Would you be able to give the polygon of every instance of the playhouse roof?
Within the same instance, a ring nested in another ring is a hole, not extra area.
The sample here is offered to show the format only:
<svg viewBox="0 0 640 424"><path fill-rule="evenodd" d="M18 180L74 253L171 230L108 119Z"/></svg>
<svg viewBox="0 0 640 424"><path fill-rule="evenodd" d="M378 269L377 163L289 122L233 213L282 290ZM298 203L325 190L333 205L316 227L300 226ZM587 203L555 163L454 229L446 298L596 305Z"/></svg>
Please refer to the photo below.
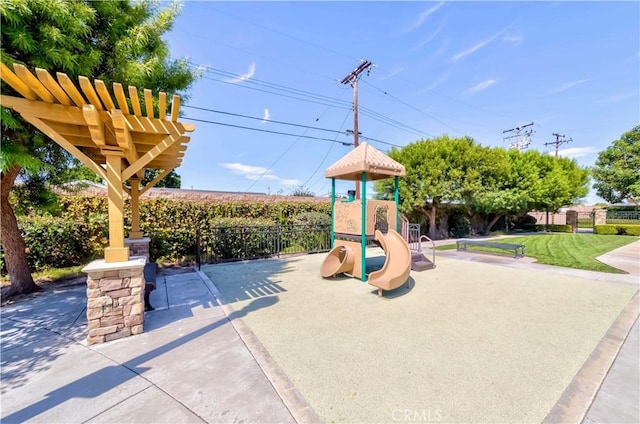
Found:
<svg viewBox="0 0 640 424"><path fill-rule="evenodd" d="M354 149L324 171L326 177L347 180L360 181L362 177L362 173L366 173L366 179L370 181L388 178L392 176L405 176L406 172L405 167L366 142L362 142L358 147Z"/></svg>

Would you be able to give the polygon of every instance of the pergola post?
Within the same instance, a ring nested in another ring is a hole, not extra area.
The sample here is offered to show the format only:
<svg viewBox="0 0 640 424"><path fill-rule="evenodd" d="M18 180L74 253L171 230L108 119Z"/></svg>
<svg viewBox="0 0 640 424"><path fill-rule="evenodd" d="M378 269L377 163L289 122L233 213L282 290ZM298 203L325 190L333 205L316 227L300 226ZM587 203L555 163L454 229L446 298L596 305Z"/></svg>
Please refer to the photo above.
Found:
<svg viewBox="0 0 640 424"><path fill-rule="evenodd" d="M144 236L140 228L140 221L139 202L140 192L139 187L140 179L132 177L129 180L131 184L130 196L131 202L131 230L129 234L129 239L140 239Z"/></svg>
<svg viewBox="0 0 640 424"><path fill-rule="evenodd" d="M95 80L93 86L87 77L78 76L80 91L66 74L57 73L57 82L46 70L36 68L37 78L24 65L13 63L14 71L0 61L0 79L14 89L19 96L0 94L0 106L12 109L79 160L108 183L109 246L104 250L104 259L95 260L82 269L87 275L87 298L88 344L94 344L143 333L145 281L144 268L149 256L149 238L144 238L140 230L139 197L180 164L190 138L183 135L196 129L193 125L178 122L180 97L173 95L170 120L166 117L166 93L159 93L159 115L154 117L153 98L150 90L144 89L145 114L142 110L136 87L129 87L129 99L120 83L113 83L113 91L118 107L103 81ZM124 200L125 192L131 196L132 210L132 229L129 240L124 238ZM161 174L141 189L139 185L146 169L164 170ZM125 180L131 180L131 191L122 185Z"/></svg>
<svg viewBox="0 0 640 424"><path fill-rule="evenodd" d="M121 149L103 149L102 152L106 159L106 171L108 191L109 246L105 250L105 263L121 262L125 262L129 260L129 248L124 245L124 193L122 187L122 159L125 155Z"/></svg>

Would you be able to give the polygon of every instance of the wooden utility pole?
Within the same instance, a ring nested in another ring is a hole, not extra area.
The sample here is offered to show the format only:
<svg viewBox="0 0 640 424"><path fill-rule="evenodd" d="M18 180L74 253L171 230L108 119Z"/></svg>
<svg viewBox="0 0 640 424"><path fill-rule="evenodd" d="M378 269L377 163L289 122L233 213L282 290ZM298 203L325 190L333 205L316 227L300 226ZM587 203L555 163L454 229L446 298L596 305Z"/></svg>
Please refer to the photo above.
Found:
<svg viewBox="0 0 640 424"><path fill-rule="evenodd" d="M567 139L565 139L565 135L564 135L557 133L552 133L552 135L556 137L556 140L553 142L544 143L545 146L552 145L556 146L555 147L555 157L557 160L559 147L561 144L571 142L572 140L571 138Z"/></svg>
<svg viewBox="0 0 640 424"><path fill-rule="evenodd" d="M523 125L507 130L503 130L502 133L515 132L515 135L507 136L503 136L503 142L514 138L517 140L514 142L510 142L510 147L518 150L522 150L529 146L530 142L530 138L533 134L534 130L532 129L525 131L523 135L523 139L521 141L521 131L525 128L535 124L531 121L530 123Z"/></svg>
<svg viewBox="0 0 640 424"><path fill-rule="evenodd" d="M372 65L371 61L365 60L360 65L344 78L341 81L342 84L352 84L353 90L354 130L353 128L354 142L354 148L357 148L359 144L358 117L358 79L360 74L365 71L369 72ZM355 182L355 198L360 200L360 182Z"/></svg>

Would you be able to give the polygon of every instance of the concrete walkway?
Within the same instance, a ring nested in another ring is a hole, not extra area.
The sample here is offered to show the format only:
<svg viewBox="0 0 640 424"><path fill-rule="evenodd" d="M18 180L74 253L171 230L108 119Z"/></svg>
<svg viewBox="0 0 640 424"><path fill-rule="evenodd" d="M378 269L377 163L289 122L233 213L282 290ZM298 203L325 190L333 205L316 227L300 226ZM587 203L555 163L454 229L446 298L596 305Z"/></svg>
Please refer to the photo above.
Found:
<svg viewBox="0 0 640 424"><path fill-rule="evenodd" d="M597 260L606 264L624 271L632 275L640 276L640 239L634 242L607 253L596 258Z"/></svg>
<svg viewBox="0 0 640 424"><path fill-rule="evenodd" d="M2 308L1 349L1 422L6 423L38 422L47 423L104 423L257 422L288 423L295 422L294 416L305 418L314 417L312 411L305 411L303 401L294 412L286 406L263 370L230 322L269 305L274 300L263 299L227 316L212 294L211 289L196 272L165 277L159 276L156 289L151 296L151 302L157 310L145 313L145 334L99 345L86 346L86 289L84 285L62 288Z"/></svg>
<svg viewBox="0 0 640 424"><path fill-rule="evenodd" d="M283 289L279 283L269 284L265 275L259 276L263 283L250 289L259 295L234 310L220 302L218 289L200 272L158 276L157 290L152 293L151 301L157 310L146 313L145 334L100 345L86 346L86 289L84 285L64 287L38 294L30 299L2 307L0 336L1 362L1 422L6 423L36 422L57 423L103 422L108 423L253 422L262 423L320 422L319 418L244 322L249 322L263 311L273 310ZM640 422L638 407L640 376L637 362L640 330L637 321L606 375L583 422ZM541 270L548 273L637 286L640 274L617 275L583 272L516 261L503 261L485 255L472 258L478 267L490 266L487 270L495 273L495 265ZM621 252L611 252L603 261L620 260L628 251L623 247ZM413 413L430 412L430 405L420 405ZM491 261L492 265L481 265L484 260ZM398 421L391 414L389 421Z"/></svg>

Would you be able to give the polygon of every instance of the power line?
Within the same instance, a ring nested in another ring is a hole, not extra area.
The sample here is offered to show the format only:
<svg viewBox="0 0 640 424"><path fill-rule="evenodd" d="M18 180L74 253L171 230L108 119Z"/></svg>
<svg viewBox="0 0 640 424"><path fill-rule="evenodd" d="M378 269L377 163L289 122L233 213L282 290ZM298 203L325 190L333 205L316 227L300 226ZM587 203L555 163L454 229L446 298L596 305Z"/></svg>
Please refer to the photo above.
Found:
<svg viewBox="0 0 640 424"><path fill-rule="evenodd" d="M330 139L310 136L299 135L295 134L282 132L263 129L249 127L231 124L208 120L193 118L194 117L185 116L184 118L188 120L205 123L206 123L249 130L274 134L281 135L299 137L309 139L319 140L324 141L329 141L335 143L341 144L345 146L350 146L354 143L344 142L339 142L339 141Z"/></svg>
<svg viewBox="0 0 640 424"><path fill-rule="evenodd" d="M249 187L249 189L254 186L257 182L259 180L270 171L277 162L284 157L286 153L292 149L298 142L310 129L305 129L304 133L296 138L291 145L284 150L269 166L264 172L255 179ZM320 119L332 106L328 106L316 119L316 122L320 120ZM344 93L344 92L334 101L339 101ZM329 151L330 151L334 144L331 144ZM334 140L335 142L337 139L337 134Z"/></svg>
<svg viewBox="0 0 640 424"><path fill-rule="evenodd" d="M240 117L254 120L265 121L264 118L255 117L236 113L222 111L201 107L187 105L183 105L184 108L189 108L204 111L232 116ZM266 122L291 126L328 132L337 133L344 133L340 131L317 127L304 125L281 121L269 119Z"/></svg>
<svg viewBox="0 0 640 424"><path fill-rule="evenodd" d="M243 84L207 77L202 78L234 86L280 96L306 102L318 104L325 106L333 106L341 109L350 110L352 106L351 103L344 101L337 101L330 97L310 92L263 81L253 78L242 80ZM433 135L405 124L392 118L390 118L366 107L360 107L360 113L382 123L413 134L423 137L425 135L433 137ZM242 75L232 73L205 66L206 71L215 75L219 75L225 78L242 79ZM190 63L193 67L203 67L200 65ZM280 92L275 92L270 90L283 91L290 94L284 94ZM250 85L256 85L259 87L254 87Z"/></svg>
<svg viewBox="0 0 640 424"><path fill-rule="evenodd" d="M312 173L309 177L302 185L303 187L307 185L307 183L311 180L321 167L324 163L335 144L331 144L328 149L324 156L321 160L319 164ZM347 113L340 127L341 130L349 116L349 113ZM337 134L336 137L337 139Z"/></svg>
<svg viewBox="0 0 640 424"><path fill-rule="evenodd" d="M208 6L209 8L214 10L218 12L234 18L238 20L243 21L264 29L281 35L300 42L332 53L342 57L356 60L358 60L354 58L342 53L320 45L311 42L291 35L283 32L248 20L244 18L238 16L231 13L222 11L209 5Z"/></svg>
<svg viewBox="0 0 640 424"><path fill-rule="evenodd" d="M264 121L264 118L257 117L241 114L223 111L191 105L185 105L182 107L213 113L215 113L255 120ZM346 132L339 130L334 130L325 128L310 126L282 121L274 120L270 119L266 122L297 127L322 131L345 135L351 134L348 129ZM367 140L396 147L402 147L402 146L392 143L363 135L360 132L360 137ZM326 111L315 120L317 121ZM255 129L259 131L263 129ZM213 121L209 122L213 124ZM191 118L189 119L196 120Z"/></svg>
<svg viewBox="0 0 640 424"><path fill-rule="evenodd" d="M430 114L429 114L418 108L390 94L385 90L381 89L377 87L365 80L364 83L379 91L385 95L402 104L430 118L440 123L462 135L465 135L464 132L452 126Z"/></svg>

